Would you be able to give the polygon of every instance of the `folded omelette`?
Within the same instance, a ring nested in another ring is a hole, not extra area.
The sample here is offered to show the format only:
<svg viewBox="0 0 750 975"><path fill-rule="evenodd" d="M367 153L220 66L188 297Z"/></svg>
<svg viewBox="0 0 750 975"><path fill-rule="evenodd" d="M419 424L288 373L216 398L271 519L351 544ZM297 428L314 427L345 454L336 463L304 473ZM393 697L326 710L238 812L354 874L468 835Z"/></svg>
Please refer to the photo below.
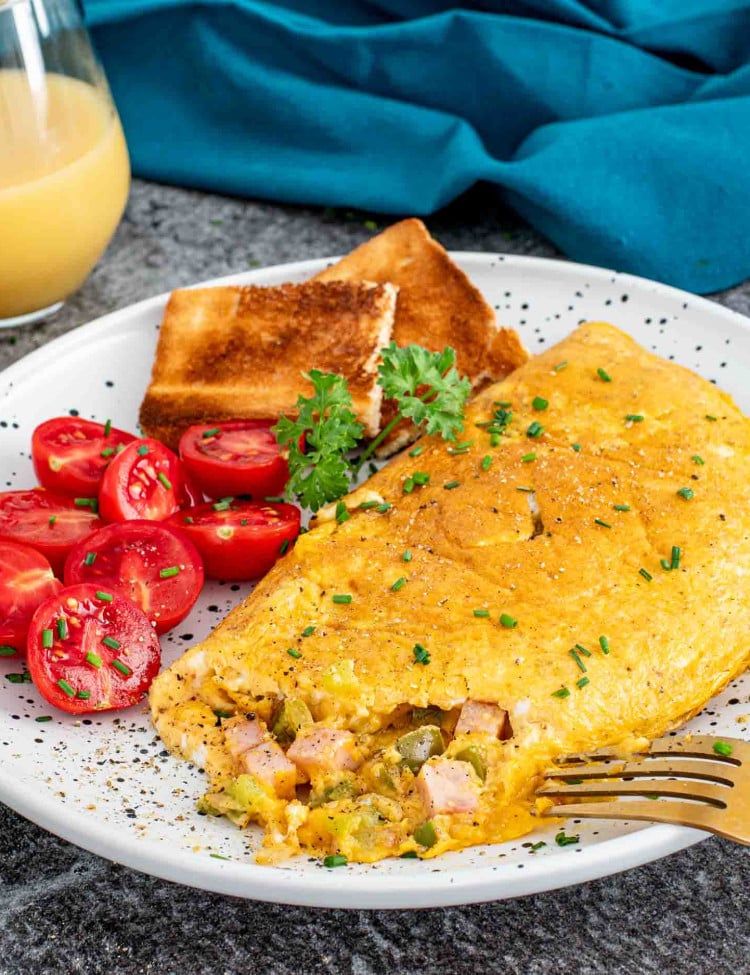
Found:
<svg viewBox="0 0 750 975"><path fill-rule="evenodd" d="M457 445L426 436L345 499L348 515L319 520L215 631L156 679L150 694L153 720L168 749L205 769L209 782L200 810L266 828L262 857L269 860L301 851L367 862L411 852L421 856L519 837L538 825L536 791L542 771L558 756L610 745L632 750L686 721L747 665L750 652L750 434L747 421L729 397L703 378L651 354L608 323L589 323L476 398L468 408L463 439Z"/></svg>

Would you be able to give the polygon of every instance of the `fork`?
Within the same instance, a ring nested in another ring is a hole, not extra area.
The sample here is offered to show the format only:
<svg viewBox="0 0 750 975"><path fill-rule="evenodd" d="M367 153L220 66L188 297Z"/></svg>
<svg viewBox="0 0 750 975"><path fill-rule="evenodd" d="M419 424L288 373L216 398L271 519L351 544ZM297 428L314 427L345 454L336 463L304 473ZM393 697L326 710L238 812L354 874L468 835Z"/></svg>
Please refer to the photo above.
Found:
<svg viewBox="0 0 750 975"><path fill-rule="evenodd" d="M694 735L686 737L655 739L647 751L626 760L607 748L588 755L565 756L557 760L559 767L545 773L546 784L537 790L537 795L564 801L543 812L542 816L637 820L683 825L708 831L750 846L750 743L737 739ZM592 802L569 802L570 799L596 799Z"/></svg>

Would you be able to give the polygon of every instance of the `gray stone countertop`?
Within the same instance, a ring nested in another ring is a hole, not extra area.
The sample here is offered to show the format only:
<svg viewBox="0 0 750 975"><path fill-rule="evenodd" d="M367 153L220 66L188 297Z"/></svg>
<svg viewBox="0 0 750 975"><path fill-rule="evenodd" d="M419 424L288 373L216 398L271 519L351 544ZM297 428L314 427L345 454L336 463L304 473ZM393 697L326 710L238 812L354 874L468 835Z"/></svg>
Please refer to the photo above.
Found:
<svg viewBox="0 0 750 975"><path fill-rule="evenodd" d="M316 910L240 901L167 883L107 862L61 841L0 805L0 975L48 973L195 975L300 975L308 973L403 973L407 975L499 973L588 975L592 973L750 973L750 859L745 849L714 838L654 864L585 885L513 901L413 912ZM42 326L0 334L0 368L79 324L163 290L246 268L345 252L369 236L366 216L244 201L136 182L123 223L106 255L83 288L56 319ZM427 222L448 248L556 256L556 251L484 193L475 191ZM750 282L715 297L725 305L750 314Z"/></svg>

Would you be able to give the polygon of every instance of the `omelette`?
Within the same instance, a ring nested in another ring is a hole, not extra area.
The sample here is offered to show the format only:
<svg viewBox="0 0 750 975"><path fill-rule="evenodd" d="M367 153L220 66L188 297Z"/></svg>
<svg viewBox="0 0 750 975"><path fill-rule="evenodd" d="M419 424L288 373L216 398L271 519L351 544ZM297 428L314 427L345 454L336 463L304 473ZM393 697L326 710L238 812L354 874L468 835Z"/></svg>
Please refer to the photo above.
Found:
<svg viewBox="0 0 750 975"><path fill-rule="evenodd" d="M611 745L630 752L686 721L747 665L750 652L750 428L730 397L693 373L651 354L610 324L588 323L481 394L468 406L461 442L424 437L345 498L346 512L324 512L251 593L206 640L189 650L154 682L150 696L153 720L167 748L204 769L209 782L199 810L266 829L260 859L271 862L298 852L369 862L406 853L427 857L481 843L502 842L530 832L538 825L540 776L556 757Z"/></svg>

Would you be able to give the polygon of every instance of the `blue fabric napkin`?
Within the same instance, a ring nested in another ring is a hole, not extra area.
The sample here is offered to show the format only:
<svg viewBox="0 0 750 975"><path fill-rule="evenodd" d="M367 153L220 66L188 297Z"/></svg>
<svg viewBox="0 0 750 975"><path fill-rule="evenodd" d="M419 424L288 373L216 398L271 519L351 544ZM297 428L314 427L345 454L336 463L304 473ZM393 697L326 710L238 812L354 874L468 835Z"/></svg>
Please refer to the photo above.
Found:
<svg viewBox="0 0 750 975"><path fill-rule="evenodd" d="M702 293L727 287L750 275L750 2L717 0L485 0L459 7L442 0L86 0L84 6L124 123L136 174L162 181L275 200L360 208L389 214L429 214L481 179L500 186L513 207L574 259L634 272Z"/></svg>

